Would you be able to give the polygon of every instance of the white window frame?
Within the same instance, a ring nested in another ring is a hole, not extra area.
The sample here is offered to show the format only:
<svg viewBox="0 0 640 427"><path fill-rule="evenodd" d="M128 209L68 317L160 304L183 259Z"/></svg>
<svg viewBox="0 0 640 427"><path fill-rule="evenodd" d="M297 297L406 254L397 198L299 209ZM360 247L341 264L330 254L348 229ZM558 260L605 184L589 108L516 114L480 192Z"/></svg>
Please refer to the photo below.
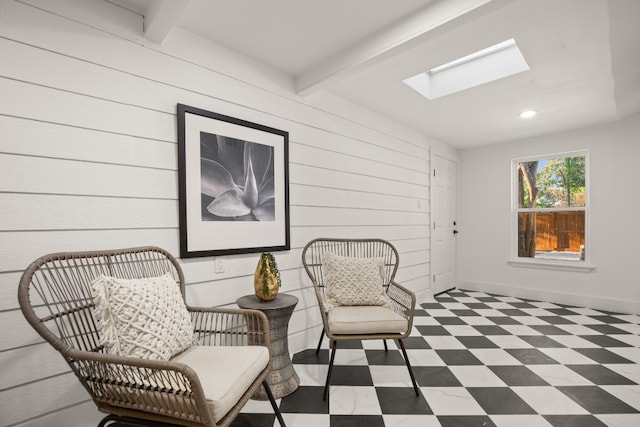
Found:
<svg viewBox="0 0 640 427"><path fill-rule="evenodd" d="M523 267L553 269L575 271L593 271L595 267L590 260L592 251L590 233L590 175L589 171L590 165L588 150L555 153L512 159L511 164L511 247L508 264L518 267ZM585 157L585 207L577 207L547 208L545 210L550 212L557 211L569 211L573 210L585 212L585 260L560 260L518 257L518 213L524 211L518 207L518 164L524 162L547 160L562 157L581 157Z"/></svg>

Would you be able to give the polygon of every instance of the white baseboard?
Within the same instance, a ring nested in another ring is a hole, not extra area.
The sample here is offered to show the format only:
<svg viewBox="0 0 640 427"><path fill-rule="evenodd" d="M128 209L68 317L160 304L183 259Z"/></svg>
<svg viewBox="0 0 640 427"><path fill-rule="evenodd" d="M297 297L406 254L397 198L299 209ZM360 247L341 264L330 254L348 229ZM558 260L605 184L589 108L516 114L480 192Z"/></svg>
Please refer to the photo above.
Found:
<svg viewBox="0 0 640 427"><path fill-rule="evenodd" d="M600 297L566 293L497 283L466 280L460 280L457 287L459 289L472 290L530 299L596 309L615 312L631 314L640 314L640 301L631 301L618 299L611 297Z"/></svg>

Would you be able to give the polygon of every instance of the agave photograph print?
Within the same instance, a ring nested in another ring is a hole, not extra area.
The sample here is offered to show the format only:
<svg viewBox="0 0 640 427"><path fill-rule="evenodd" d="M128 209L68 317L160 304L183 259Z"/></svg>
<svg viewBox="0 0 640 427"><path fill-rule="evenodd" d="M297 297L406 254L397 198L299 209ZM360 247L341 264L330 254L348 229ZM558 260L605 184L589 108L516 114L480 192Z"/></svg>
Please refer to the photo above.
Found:
<svg viewBox="0 0 640 427"><path fill-rule="evenodd" d="M178 103L179 183L180 215L180 257L214 256L219 255L284 250L289 250L288 171L288 132L184 105Z"/></svg>

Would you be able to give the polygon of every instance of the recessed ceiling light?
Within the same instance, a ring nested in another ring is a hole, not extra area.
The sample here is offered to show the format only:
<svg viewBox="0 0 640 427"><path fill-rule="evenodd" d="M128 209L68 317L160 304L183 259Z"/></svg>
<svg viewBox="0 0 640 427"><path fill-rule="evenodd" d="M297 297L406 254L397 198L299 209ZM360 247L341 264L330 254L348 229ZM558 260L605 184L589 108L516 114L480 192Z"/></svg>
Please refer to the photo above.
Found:
<svg viewBox="0 0 640 427"><path fill-rule="evenodd" d="M535 110L529 110L521 112L519 116L524 119L527 119L532 118L537 115L537 111Z"/></svg>

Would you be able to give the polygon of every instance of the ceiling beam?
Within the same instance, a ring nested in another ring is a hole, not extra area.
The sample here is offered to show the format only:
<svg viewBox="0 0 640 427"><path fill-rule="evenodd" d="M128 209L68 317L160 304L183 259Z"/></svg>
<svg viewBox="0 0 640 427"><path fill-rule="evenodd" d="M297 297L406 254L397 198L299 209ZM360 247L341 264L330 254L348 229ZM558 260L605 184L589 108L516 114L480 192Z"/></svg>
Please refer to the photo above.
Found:
<svg viewBox="0 0 640 427"><path fill-rule="evenodd" d="M369 37L364 41L342 51L330 58L302 73L296 79L296 88L298 95L307 96L326 88L331 84L350 76L412 46L431 31L488 3L493 0L437 0L422 9Z"/></svg>
<svg viewBox="0 0 640 427"><path fill-rule="evenodd" d="M171 0L158 0L151 2L149 9L144 16L144 36L149 40L158 44L162 44L172 28L178 24L181 15L188 5L190 0L173 1Z"/></svg>

